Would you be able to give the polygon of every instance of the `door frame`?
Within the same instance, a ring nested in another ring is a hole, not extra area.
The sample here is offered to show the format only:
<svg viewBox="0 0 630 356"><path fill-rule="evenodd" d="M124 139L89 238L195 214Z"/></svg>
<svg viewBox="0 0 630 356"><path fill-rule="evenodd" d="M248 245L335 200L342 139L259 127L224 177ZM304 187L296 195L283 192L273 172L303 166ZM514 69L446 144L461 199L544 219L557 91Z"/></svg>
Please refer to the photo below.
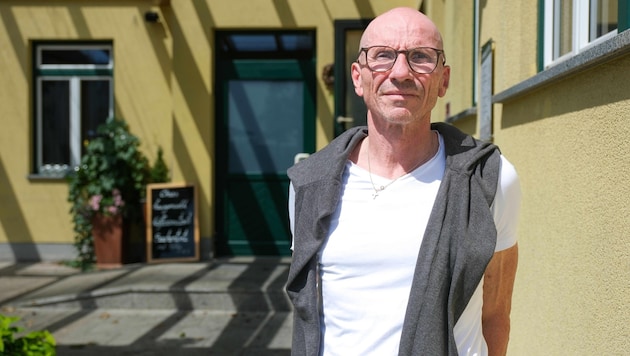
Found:
<svg viewBox="0 0 630 356"><path fill-rule="evenodd" d="M269 80L286 78L286 74L278 64L288 61L299 64L299 71L303 77L305 93L305 113L311 111L312 115L303 118L303 152L315 152L316 99L315 52L315 34L313 30L303 31L294 30L290 31L275 30L265 31L229 31L216 31L215 84L216 102L215 114L215 163L214 167L215 199L215 254L221 256L242 255L229 245L230 241L228 221L228 180L230 175L228 171L229 137L227 122L228 96L227 86L230 80L241 78L245 80L252 76L259 77L269 76ZM271 52L265 51L238 51L227 42L225 38L235 34L240 35L272 35L278 37L289 34L308 34L312 39L312 48L308 51L303 49L293 50L284 49ZM288 178L284 172L280 174L264 174L262 178L270 180L286 180L286 189L283 188L282 204L286 208L288 201ZM287 215L286 224L287 239L291 239ZM278 255L289 255L291 250L287 249ZM264 65L259 68L255 65L258 61Z"/></svg>

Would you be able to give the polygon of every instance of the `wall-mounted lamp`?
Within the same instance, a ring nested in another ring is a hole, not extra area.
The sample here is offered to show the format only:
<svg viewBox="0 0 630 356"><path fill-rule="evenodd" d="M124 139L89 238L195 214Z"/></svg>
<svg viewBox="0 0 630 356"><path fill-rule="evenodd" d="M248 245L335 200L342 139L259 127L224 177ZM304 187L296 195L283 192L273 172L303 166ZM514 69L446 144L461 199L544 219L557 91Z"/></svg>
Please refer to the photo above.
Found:
<svg viewBox="0 0 630 356"><path fill-rule="evenodd" d="M328 89L332 89L335 80L334 71L334 64L332 63L324 66L322 72L322 79L325 84L328 88Z"/></svg>
<svg viewBox="0 0 630 356"><path fill-rule="evenodd" d="M159 14L157 12L153 11L147 11L146 13L145 11L144 17L146 22L153 23L158 22L159 18Z"/></svg>

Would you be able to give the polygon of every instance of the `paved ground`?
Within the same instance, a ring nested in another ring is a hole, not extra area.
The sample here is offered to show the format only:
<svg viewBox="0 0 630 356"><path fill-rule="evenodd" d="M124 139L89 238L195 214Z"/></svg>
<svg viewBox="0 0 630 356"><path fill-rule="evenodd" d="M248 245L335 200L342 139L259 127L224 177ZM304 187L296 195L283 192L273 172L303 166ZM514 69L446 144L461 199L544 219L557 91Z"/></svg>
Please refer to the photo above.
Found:
<svg viewBox="0 0 630 356"><path fill-rule="evenodd" d="M116 269L84 273L53 263L20 264L0 263L0 314L22 316L19 325L29 330L50 330L58 344L57 351L60 356L88 355L92 356L107 355L289 355L292 311L283 289L288 271L289 260L276 258L239 258L200 263L181 263L129 265Z"/></svg>

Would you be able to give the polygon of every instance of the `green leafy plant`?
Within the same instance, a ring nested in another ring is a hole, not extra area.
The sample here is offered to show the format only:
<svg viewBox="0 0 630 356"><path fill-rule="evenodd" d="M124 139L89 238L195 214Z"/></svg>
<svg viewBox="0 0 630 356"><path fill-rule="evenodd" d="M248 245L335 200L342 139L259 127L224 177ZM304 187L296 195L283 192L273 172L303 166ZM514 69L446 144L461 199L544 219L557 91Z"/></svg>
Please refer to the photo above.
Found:
<svg viewBox="0 0 630 356"><path fill-rule="evenodd" d="M127 123L123 119L110 118L97 128L97 136L87 143L80 164L69 177L69 191L68 200L72 205L70 211L74 225L75 241L74 245L78 253L77 259L70 264L83 270L91 269L95 262L91 221L94 214L113 215L120 214L129 221L135 222L142 220L141 207L141 202L144 198L146 185L150 179L150 166L147 159L139 149L140 143L139 139L130 133Z"/></svg>
<svg viewBox="0 0 630 356"><path fill-rule="evenodd" d="M20 320L20 318L7 316L0 314L0 355L43 356L52 356L56 355L56 341L50 332L46 331L33 331L25 334L20 337L16 335L24 332L24 328L11 325Z"/></svg>
<svg viewBox="0 0 630 356"><path fill-rule="evenodd" d="M157 155L156 159L151 167L150 172L150 183L164 183L169 181L169 170L164 160L163 155L163 151L161 147L158 147Z"/></svg>

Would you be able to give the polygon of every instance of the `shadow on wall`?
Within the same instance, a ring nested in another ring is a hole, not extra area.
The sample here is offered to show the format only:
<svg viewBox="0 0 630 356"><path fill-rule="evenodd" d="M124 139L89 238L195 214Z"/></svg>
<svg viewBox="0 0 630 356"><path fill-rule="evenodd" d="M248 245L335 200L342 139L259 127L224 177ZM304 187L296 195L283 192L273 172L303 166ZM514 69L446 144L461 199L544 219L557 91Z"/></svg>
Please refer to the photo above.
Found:
<svg viewBox="0 0 630 356"><path fill-rule="evenodd" d="M2 205L0 212L0 227L4 230L8 240L8 245L14 260L18 258L27 261L39 261L41 258L35 246L32 245L33 239L21 211L20 206L7 174L7 169L0 155L0 193ZM27 45L23 40L16 21L10 7L0 6L0 23L4 24L4 31L8 36L10 40L13 53L18 60L25 79L29 71L26 69L29 63ZM0 253L1 257L5 253ZM15 241L19 239L20 243Z"/></svg>
<svg viewBox="0 0 630 356"><path fill-rule="evenodd" d="M8 239L8 246L13 258L6 258L10 260L31 261L41 261L41 257L36 247L33 243L33 238L20 208L19 202L12 187L6 170L5 165L0 155L0 195L2 203L2 208L0 208L0 226L4 231ZM0 253L1 257L5 253Z"/></svg>
<svg viewBox="0 0 630 356"><path fill-rule="evenodd" d="M503 129L521 125L574 112L578 112L592 108L601 107L622 101L628 100L630 88L630 60L625 57L618 60L606 63L575 74L546 86L533 92L503 103L501 116L502 120L501 125Z"/></svg>

